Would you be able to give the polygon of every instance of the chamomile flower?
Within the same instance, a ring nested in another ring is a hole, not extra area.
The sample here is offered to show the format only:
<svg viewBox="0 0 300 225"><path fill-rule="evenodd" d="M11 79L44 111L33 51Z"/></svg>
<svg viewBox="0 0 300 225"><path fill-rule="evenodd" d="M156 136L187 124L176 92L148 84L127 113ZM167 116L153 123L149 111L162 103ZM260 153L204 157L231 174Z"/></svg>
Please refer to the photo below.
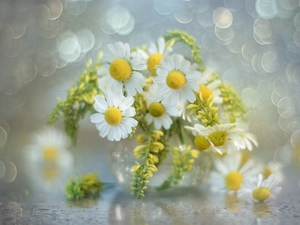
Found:
<svg viewBox="0 0 300 225"><path fill-rule="evenodd" d="M208 100L209 100L216 104L220 104L223 102L223 98L221 96L221 92L218 87L220 86L221 82L221 80L216 80L212 82L208 82L208 78L214 73L214 71L208 68L202 73L201 79L200 79L198 84L200 88L198 94L204 105L206 104Z"/></svg>
<svg viewBox="0 0 300 225"><path fill-rule="evenodd" d="M271 174L274 174L275 177L278 182L281 182L283 179L283 175L281 169L281 168L276 162L272 161L266 164L267 165L262 164L260 168L260 171L263 176L263 179L267 179Z"/></svg>
<svg viewBox="0 0 300 225"><path fill-rule="evenodd" d="M191 130L194 136L195 136L194 143L197 149L201 151L204 150L212 150L217 152L221 154L225 153L225 152L230 154L234 152L248 147L249 150L252 150L252 146L251 141L254 145L258 145L256 141L251 134L245 132L241 129L235 127L235 124L218 124L214 126L210 127L206 127L200 124L195 124L194 127L185 126L186 129Z"/></svg>
<svg viewBox="0 0 300 225"><path fill-rule="evenodd" d="M130 54L130 46L121 42L117 42L115 45L109 44L108 47L112 54L114 58L110 61L109 65L105 65L100 69L96 72L100 75L105 75L99 79L99 85L102 90L109 89L119 93L119 94L123 94L123 87L128 95L135 96L137 91L142 93L142 87L145 83L145 77L138 71L146 69L146 66L140 54Z"/></svg>
<svg viewBox="0 0 300 225"><path fill-rule="evenodd" d="M147 49L147 52L141 51L142 56L145 60L147 63L147 68L150 73L154 75L156 75L156 70L157 66L161 65L160 61L164 58L164 56L170 54L168 53L172 52L172 48L171 47L167 47L165 42L164 38L160 37L157 42L157 44L151 43Z"/></svg>
<svg viewBox="0 0 300 225"><path fill-rule="evenodd" d="M169 129L171 125L173 122L171 118L171 116L178 117L179 113L175 105L170 103L168 100L164 99L160 101L160 97L156 98L154 97L148 101L147 104L149 113L146 114L145 118L149 126L153 121L154 125L154 128L159 130L162 127L166 128L164 129Z"/></svg>
<svg viewBox="0 0 300 225"><path fill-rule="evenodd" d="M46 187L50 184L56 184L66 179L66 177L71 170L74 160L73 156L68 149L70 145L69 139L65 133L60 130L53 128L54 127L48 128L48 127L32 135L32 142L26 147L25 156L27 158L28 164L26 168L30 174L34 174L34 182L39 185L43 185L42 189Z"/></svg>
<svg viewBox="0 0 300 225"><path fill-rule="evenodd" d="M212 191L218 191L222 192L233 193L238 190L239 190L241 186L244 182L246 178L250 179L250 180L254 179L257 173L257 169L253 160L249 160L244 164L242 166L242 156L240 152L235 152L237 153L226 155L223 157L218 157L214 158L214 170L210 174L209 178L209 182L211 186Z"/></svg>
<svg viewBox="0 0 300 225"><path fill-rule="evenodd" d="M69 152L68 148L70 144L69 140L65 133L57 129L53 128L47 128L33 135L33 140L31 144L27 148L27 155L29 158L29 162L42 165L56 165L60 167L70 167L73 163L73 155Z"/></svg>
<svg viewBox="0 0 300 225"><path fill-rule="evenodd" d="M250 197L252 196L255 200L259 202L263 202L270 197L270 198L274 198L281 190L281 187L277 186L278 182L275 178L274 174L271 174L267 179L263 180L263 175L259 174L257 178L256 184L251 180L247 178L245 180L244 184L241 185L241 189L238 192L238 196L242 198Z"/></svg>
<svg viewBox="0 0 300 225"><path fill-rule="evenodd" d="M101 97L100 95L96 95L95 98L94 108L98 113L93 114L90 118L91 122L94 123L99 131L99 134L102 138L107 136L108 140L113 141L118 141L122 138L124 139L128 137L128 135L132 133L132 128L137 126L138 122L132 118L136 113L135 109L132 106L134 99L132 96L125 97L121 95L114 93L107 92L105 98Z"/></svg>
<svg viewBox="0 0 300 225"><path fill-rule="evenodd" d="M183 56L178 54L176 54L169 56L165 56L161 61L161 65L157 67L156 73L158 74L154 78L152 83L157 84L158 88L158 92L166 98L169 98L171 103L175 104L179 101L185 103L186 101L193 102L196 100L195 92L199 91L198 81L201 77L201 73L196 70L197 66L196 64L191 64L189 61L185 60Z"/></svg>

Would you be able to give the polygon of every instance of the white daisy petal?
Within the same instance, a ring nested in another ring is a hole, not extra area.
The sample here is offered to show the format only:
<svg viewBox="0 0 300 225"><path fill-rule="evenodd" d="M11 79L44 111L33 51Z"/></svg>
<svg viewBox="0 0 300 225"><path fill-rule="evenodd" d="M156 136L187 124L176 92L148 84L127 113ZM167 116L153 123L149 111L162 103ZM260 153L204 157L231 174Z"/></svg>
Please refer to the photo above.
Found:
<svg viewBox="0 0 300 225"><path fill-rule="evenodd" d="M122 112L122 115L128 117L133 117L136 113L135 108L131 107L128 108Z"/></svg>
<svg viewBox="0 0 300 225"><path fill-rule="evenodd" d="M99 122L103 121L104 117L104 115L100 113L97 113L90 116L90 118L91 122L94 123L101 123Z"/></svg>
<svg viewBox="0 0 300 225"><path fill-rule="evenodd" d="M99 112L99 113L103 113L107 110L108 106L107 102L104 99L104 98L99 95L96 95L95 98L95 102L93 106L94 106L95 110Z"/></svg>
<svg viewBox="0 0 300 225"><path fill-rule="evenodd" d="M158 53L163 54L163 53L165 49L165 42L163 38L159 38L158 41Z"/></svg>

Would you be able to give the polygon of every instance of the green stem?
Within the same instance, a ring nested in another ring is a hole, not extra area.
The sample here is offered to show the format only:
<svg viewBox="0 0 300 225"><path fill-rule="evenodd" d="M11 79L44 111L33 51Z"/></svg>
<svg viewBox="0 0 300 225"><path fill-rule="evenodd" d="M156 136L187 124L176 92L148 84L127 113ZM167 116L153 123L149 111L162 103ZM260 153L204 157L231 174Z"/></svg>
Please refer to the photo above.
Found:
<svg viewBox="0 0 300 225"><path fill-rule="evenodd" d="M186 139L185 130L182 123L182 119L180 117L177 121L179 128L179 137L182 145L186 145Z"/></svg>

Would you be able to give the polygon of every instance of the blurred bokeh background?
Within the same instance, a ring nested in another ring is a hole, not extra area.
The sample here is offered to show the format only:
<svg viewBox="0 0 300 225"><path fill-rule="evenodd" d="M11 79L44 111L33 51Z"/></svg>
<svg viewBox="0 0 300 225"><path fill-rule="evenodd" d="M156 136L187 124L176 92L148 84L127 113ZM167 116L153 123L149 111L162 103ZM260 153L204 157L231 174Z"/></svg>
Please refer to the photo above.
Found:
<svg viewBox="0 0 300 225"><path fill-rule="evenodd" d="M38 182L36 172L39 169L27 170L30 164L26 157L26 146L32 144L32 137L44 129L52 108L56 105L57 97L64 99L69 89L85 68L86 61L90 58L95 59L100 51L108 52L107 44L119 41L126 42L133 46L137 46L154 42L168 30L183 30L194 36L201 47L202 58L205 64L218 72L223 79L231 83L241 95L248 110L249 130L258 137L259 146L252 151L267 162L273 160L284 167L296 161L295 165L300 165L300 0L165 0L49 0L0 0L0 191L10 190L17 202ZM110 151L106 148L107 142L99 137L93 125L86 119L81 124L78 145L70 148L74 158L75 166L69 174L92 171L98 171L105 181L110 181L109 162L100 164L97 158L97 151ZM175 50L186 51L186 46L176 44ZM58 129L64 130L59 120L54 126ZM36 183L29 179L33 177Z"/></svg>

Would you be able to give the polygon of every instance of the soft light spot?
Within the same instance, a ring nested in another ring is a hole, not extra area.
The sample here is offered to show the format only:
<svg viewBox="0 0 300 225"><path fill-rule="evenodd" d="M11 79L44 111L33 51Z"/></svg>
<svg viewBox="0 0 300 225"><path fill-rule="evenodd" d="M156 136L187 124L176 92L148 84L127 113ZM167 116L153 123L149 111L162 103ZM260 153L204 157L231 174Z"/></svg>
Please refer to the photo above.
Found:
<svg viewBox="0 0 300 225"><path fill-rule="evenodd" d="M174 70L172 71L168 74L168 75L166 79L167 85L172 89L179 89L183 87L185 85L186 79L183 73L179 71L175 70Z"/></svg>
<svg viewBox="0 0 300 225"><path fill-rule="evenodd" d="M209 141L206 139L207 138L201 135L197 135L194 140L194 143L197 149L201 151L204 150L208 149L210 146L210 145Z"/></svg>
<svg viewBox="0 0 300 225"><path fill-rule="evenodd" d="M160 117L164 114L165 110L164 106L161 103L157 102L152 102L149 107L149 112L152 116L156 118Z"/></svg>
<svg viewBox="0 0 300 225"><path fill-rule="evenodd" d="M148 69L152 74L156 75L156 67L162 64L160 63L161 59L165 56L164 55L159 53L154 53L156 54L151 54L148 59L147 61L147 65Z"/></svg>
<svg viewBox="0 0 300 225"><path fill-rule="evenodd" d="M105 119L108 124L113 126L117 125L121 122L122 118L122 114L120 110L119 109L114 107L110 107L110 109L109 107L105 113Z"/></svg>
<svg viewBox="0 0 300 225"><path fill-rule="evenodd" d="M229 190L237 190L241 187L240 186L243 182L243 177L241 173L237 171L233 171L229 173L228 173L225 178L225 182L226 186Z"/></svg>
<svg viewBox="0 0 300 225"><path fill-rule="evenodd" d="M129 62L124 59L118 58L120 59L115 59L111 64L109 69L110 73L111 76L116 80L120 81L124 81L128 79L131 76L132 70L130 65Z"/></svg>
<svg viewBox="0 0 300 225"><path fill-rule="evenodd" d="M252 194L253 198L261 202L265 201L270 195L270 190L267 188L259 187L255 189L252 192Z"/></svg>
<svg viewBox="0 0 300 225"><path fill-rule="evenodd" d="M215 146L220 146L224 145L225 141L226 141L227 133L224 131L219 131L221 130L217 131L216 131L210 134L209 137L212 142L214 145Z"/></svg>
<svg viewBox="0 0 300 225"><path fill-rule="evenodd" d="M222 8L217 8L213 13L213 20L216 26L222 28L227 28L231 26L232 24L233 18L232 14L228 9L224 8L220 7Z"/></svg>

